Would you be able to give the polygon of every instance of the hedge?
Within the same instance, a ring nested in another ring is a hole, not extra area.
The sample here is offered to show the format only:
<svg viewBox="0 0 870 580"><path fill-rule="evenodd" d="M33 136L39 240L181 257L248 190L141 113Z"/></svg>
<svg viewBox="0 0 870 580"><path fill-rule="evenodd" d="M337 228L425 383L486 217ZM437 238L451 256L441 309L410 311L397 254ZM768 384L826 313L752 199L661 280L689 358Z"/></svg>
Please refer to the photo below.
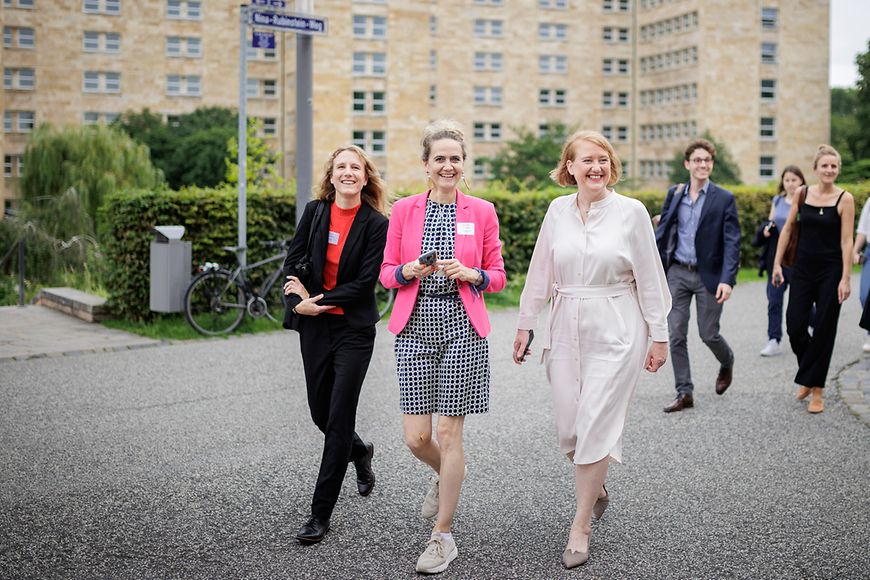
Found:
<svg viewBox="0 0 870 580"><path fill-rule="evenodd" d="M235 257L220 249L221 246L235 246L237 239L237 194L233 188L216 189L188 189L181 191L139 191L110 196L101 210L101 222L106 225L101 237L109 264L110 303L119 316L129 319L149 319L149 251L153 225L177 224L186 226L185 239L193 242L193 266L210 260L233 266ZM506 269L510 275L525 273L534 247L536 237L550 201L556 197L571 193L572 189L554 187L541 191L509 192L493 183L489 188L472 194L493 202L498 213ZM295 195L288 191L253 191L248 194L248 222L249 262L266 257L271 252L258 245L257 241L289 238L295 228ZM767 217L775 186L729 186L736 196L741 228L741 260L744 265L754 265L756 252L750 243L758 224ZM645 205L651 216L660 212L666 191L621 192L638 199ZM844 186L856 197L856 219L870 192L870 181ZM399 191L398 196L408 195Z"/></svg>
<svg viewBox="0 0 870 580"><path fill-rule="evenodd" d="M108 263L109 302L115 314L129 320L149 319L152 315L149 309L150 271L150 242L155 238L152 229L155 225L183 225L186 230L183 239L192 242L193 267L208 261L235 266L235 257L220 247L237 245L237 192L232 188L212 189L189 188L179 192L167 190L127 192L110 196L102 207L100 223L105 224L100 236ZM286 191L253 191L247 195L247 212L248 264L275 253L257 242L291 238L295 227L295 195Z"/></svg>

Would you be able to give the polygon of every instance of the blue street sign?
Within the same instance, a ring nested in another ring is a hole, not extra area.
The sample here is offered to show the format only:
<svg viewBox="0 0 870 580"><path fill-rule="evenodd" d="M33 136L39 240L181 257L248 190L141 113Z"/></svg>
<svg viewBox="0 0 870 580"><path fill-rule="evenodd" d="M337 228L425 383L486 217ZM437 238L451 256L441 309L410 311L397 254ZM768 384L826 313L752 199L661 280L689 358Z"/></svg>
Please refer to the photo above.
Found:
<svg viewBox="0 0 870 580"><path fill-rule="evenodd" d="M253 30L252 35L252 48L262 48L273 49L276 47L275 34L271 32Z"/></svg>
<svg viewBox="0 0 870 580"><path fill-rule="evenodd" d="M251 0L252 5L269 6L275 8L286 8L286 4L285 0Z"/></svg>
<svg viewBox="0 0 870 580"><path fill-rule="evenodd" d="M295 14L252 11L250 15L250 24L256 27L282 31L287 31L311 35L325 35L327 32L327 19L321 17Z"/></svg>

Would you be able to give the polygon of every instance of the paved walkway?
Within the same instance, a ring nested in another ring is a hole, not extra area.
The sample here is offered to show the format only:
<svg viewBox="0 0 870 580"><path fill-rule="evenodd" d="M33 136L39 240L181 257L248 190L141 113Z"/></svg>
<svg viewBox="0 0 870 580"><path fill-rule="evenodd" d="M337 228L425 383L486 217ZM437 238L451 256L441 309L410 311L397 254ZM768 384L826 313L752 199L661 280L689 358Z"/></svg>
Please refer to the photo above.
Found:
<svg viewBox="0 0 870 580"><path fill-rule="evenodd" d="M429 474L404 447L398 410L391 336L381 324L358 414L357 430L376 445L377 487L369 498L359 498L349 473L326 542L312 547L299 546L292 537L307 514L323 438L309 421L296 333L278 333L73 356L57 356L0 362L0 578L251 578L374 579L414 578L413 565L428 536L430 526L417 515ZM870 503L866 492L870 470L870 430L830 388L824 414L810 415L794 397L794 357L759 358L766 324L763 284L744 284L726 306L722 330L736 351L735 385L721 398L712 392L717 363L693 333L689 344L697 387L695 408L670 416L660 410L674 396L671 367L641 378L625 431L626 466L612 466L608 486L613 500L605 517L594 525L591 560L583 568L565 573L559 561L573 509L572 470L556 450L550 397L541 365L517 367L508 361L516 312L494 311L490 345L493 362L492 411L467 419L465 443L469 469L454 527L460 555L442 578L866 578L870 565ZM850 374L865 371L857 300L852 298L843 309L831 376L848 365ZM6 333L6 311L0 309L0 337Z"/></svg>

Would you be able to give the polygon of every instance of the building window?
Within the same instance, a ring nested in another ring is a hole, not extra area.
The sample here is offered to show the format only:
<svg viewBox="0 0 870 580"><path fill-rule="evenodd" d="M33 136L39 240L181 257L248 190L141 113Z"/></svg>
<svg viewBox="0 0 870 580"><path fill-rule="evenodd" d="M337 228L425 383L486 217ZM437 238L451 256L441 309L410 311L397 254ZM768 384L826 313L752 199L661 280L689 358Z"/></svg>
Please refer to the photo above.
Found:
<svg viewBox="0 0 870 580"><path fill-rule="evenodd" d="M613 138L613 127L609 125L602 126L601 134L607 139L610 140L614 139Z"/></svg>
<svg viewBox="0 0 870 580"><path fill-rule="evenodd" d="M562 74L567 72L567 57L564 55L539 55L539 72L543 74L554 73Z"/></svg>
<svg viewBox="0 0 870 580"><path fill-rule="evenodd" d="M487 5L492 6L499 6L503 5L503 0L474 0L474 4L483 6Z"/></svg>
<svg viewBox="0 0 870 580"><path fill-rule="evenodd" d="M83 35L83 48L85 52L98 52L100 48L100 33L91 31L85 31Z"/></svg>
<svg viewBox="0 0 870 580"><path fill-rule="evenodd" d="M547 41L551 40L564 41L567 37L567 24L543 23L539 23L539 39Z"/></svg>
<svg viewBox="0 0 870 580"><path fill-rule="evenodd" d="M778 25L778 8L774 7L761 7L761 23L763 29L776 29Z"/></svg>
<svg viewBox="0 0 870 580"><path fill-rule="evenodd" d="M276 118L272 117L262 118L262 136L267 137L274 137L277 133L277 125Z"/></svg>
<svg viewBox="0 0 870 580"><path fill-rule="evenodd" d="M120 0L83 0L83 12L87 14L97 14L117 16L121 14L121 9Z"/></svg>
<svg viewBox="0 0 870 580"><path fill-rule="evenodd" d="M566 89L539 89L539 104L543 106L558 107L564 107L566 103Z"/></svg>
<svg viewBox="0 0 870 580"><path fill-rule="evenodd" d="M474 160L473 165L473 174L474 178L479 179L490 179L492 176L491 168L489 164L484 159L480 158Z"/></svg>
<svg viewBox="0 0 870 580"><path fill-rule="evenodd" d="M430 34L434 35L437 34L437 17L433 15L431 16L430 17Z"/></svg>
<svg viewBox="0 0 870 580"><path fill-rule="evenodd" d="M763 64L776 64L777 60L777 43L772 43L766 42L761 44L761 60Z"/></svg>
<svg viewBox="0 0 870 580"><path fill-rule="evenodd" d="M386 38L387 34L387 22L386 17L380 16L353 15L353 36L357 38L382 39Z"/></svg>
<svg viewBox="0 0 870 580"><path fill-rule="evenodd" d="M23 164L23 155L4 155L4 177L21 177L23 174L24 165Z"/></svg>
<svg viewBox="0 0 870 580"><path fill-rule="evenodd" d="M629 105L629 92L619 92L617 96L617 103L620 108L627 108Z"/></svg>
<svg viewBox="0 0 870 580"><path fill-rule="evenodd" d="M437 102L437 85L432 84L434 85L430 85L429 95L429 99L430 105L435 105Z"/></svg>
<svg viewBox="0 0 870 580"><path fill-rule="evenodd" d="M770 101L775 100L776 96L776 79L762 79L760 89L760 96L762 100Z"/></svg>
<svg viewBox="0 0 870 580"><path fill-rule="evenodd" d="M501 127L501 123L497 123L475 122L473 127L475 140L484 141L497 141L501 140L502 134Z"/></svg>
<svg viewBox="0 0 870 580"><path fill-rule="evenodd" d="M775 173L775 157L771 156L761 156L759 159L759 176L762 178L770 178L774 177Z"/></svg>
<svg viewBox="0 0 870 580"><path fill-rule="evenodd" d="M352 136L352 143L367 152L379 155L384 154L386 150L386 142L385 131L373 130L375 131L353 131Z"/></svg>
<svg viewBox="0 0 870 580"><path fill-rule="evenodd" d="M34 129L35 123L35 112L31 111L4 111L4 132L9 133L29 133Z"/></svg>
<svg viewBox="0 0 870 580"><path fill-rule="evenodd" d="M501 37L503 34L503 22L500 20L475 19L473 25L474 36L479 37Z"/></svg>
<svg viewBox="0 0 870 580"><path fill-rule="evenodd" d="M433 49L431 50L430 51L430 59L429 57L430 65L430 69L435 70L437 69L437 51Z"/></svg>
<svg viewBox="0 0 870 580"><path fill-rule="evenodd" d="M477 71L502 71L502 53L494 52L474 52L473 68Z"/></svg>
<svg viewBox="0 0 870 580"><path fill-rule="evenodd" d="M4 68L4 88L16 90L34 90L35 86L35 70L31 68Z"/></svg>
<svg viewBox="0 0 870 580"><path fill-rule="evenodd" d="M277 96L277 81L272 79L262 79L262 93L264 97L269 98L273 98Z"/></svg>
<svg viewBox="0 0 870 580"><path fill-rule="evenodd" d="M544 9L548 9L567 10L567 0L539 0L538 4L540 8Z"/></svg>
<svg viewBox="0 0 870 580"><path fill-rule="evenodd" d="M759 136L764 139L773 139L776 137L775 124L775 117L760 117L760 131Z"/></svg>
<svg viewBox="0 0 870 580"><path fill-rule="evenodd" d="M620 143L624 143L628 141L628 127L624 126L618 126L616 136L616 142Z"/></svg>
<svg viewBox="0 0 870 580"><path fill-rule="evenodd" d="M201 6L202 4L200 0L167 0L166 11L167 18L172 19L201 20Z"/></svg>
<svg viewBox="0 0 870 580"><path fill-rule="evenodd" d="M488 105L501 106L502 100L502 91L501 87L474 87L474 105Z"/></svg>
<svg viewBox="0 0 870 580"><path fill-rule="evenodd" d="M386 53L362 52L355 52L353 56L353 74L356 76L385 76L386 72Z"/></svg>
<svg viewBox="0 0 870 580"><path fill-rule="evenodd" d="M613 106L613 91L604 91L602 94L602 107L608 108Z"/></svg>
<svg viewBox="0 0 870 580"><path fill-rule="evenodd" d="M166 75L166 94L169 96L201 96L201 77L197 75ZM248 79L247 92L250 97L251 86L250 79ZM255 82L259 83L259 79L254 79Z"/></svg>
<svg viewBox="0 0 870 580"><path fill-rule="evenodd" d="M355 113L362 113L383 114L385 111L386 99L384 91L375 91L368 93L364 91L354 91L352 97L352 111Z"/></svg>
<svg viewBox="0 0 870 580"><path fill-rule="evenodd" d="M14 48L31 50L35 48L35 32L33 28L27 27L15 27L5 26L3 30L4 34L4 48Z"/></svg>

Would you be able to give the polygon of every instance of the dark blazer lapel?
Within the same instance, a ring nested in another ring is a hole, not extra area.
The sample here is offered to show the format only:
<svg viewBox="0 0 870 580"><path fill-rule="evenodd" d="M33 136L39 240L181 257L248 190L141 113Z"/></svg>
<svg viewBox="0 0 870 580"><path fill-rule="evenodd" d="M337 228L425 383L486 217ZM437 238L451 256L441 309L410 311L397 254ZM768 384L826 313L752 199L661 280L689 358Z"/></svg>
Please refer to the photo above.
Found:
<svg viewBox="0 0 870 580"><path fill-rule="evenodd" d="M698 224L699 231L704 221L713 209L714 204L718 207L719 198L718 187L711 181L710 181L707 189L706 198L699 217ZM715 211L719 211L717 208Z"/></svg>
<svg viewBox="0 0 870 580"><path fill-rule="evenodd" d="M367 202L362 201L361 205L349 231L347 239L342 250L337 275L337 280L344 280L343 274L348 262L354 251L363 233L366 229L366 223L369 217L371 209ZM359 263L359 256L354 256L354 261Z"/></svg>
<svg viewBox="0 0 870 580"><path fill-rule="evenodd" d="M682 199L687 194L688 184L676 190L673 199L669 208L670 214L667 221L676 225L679 213L679 209Z"/></svg>

